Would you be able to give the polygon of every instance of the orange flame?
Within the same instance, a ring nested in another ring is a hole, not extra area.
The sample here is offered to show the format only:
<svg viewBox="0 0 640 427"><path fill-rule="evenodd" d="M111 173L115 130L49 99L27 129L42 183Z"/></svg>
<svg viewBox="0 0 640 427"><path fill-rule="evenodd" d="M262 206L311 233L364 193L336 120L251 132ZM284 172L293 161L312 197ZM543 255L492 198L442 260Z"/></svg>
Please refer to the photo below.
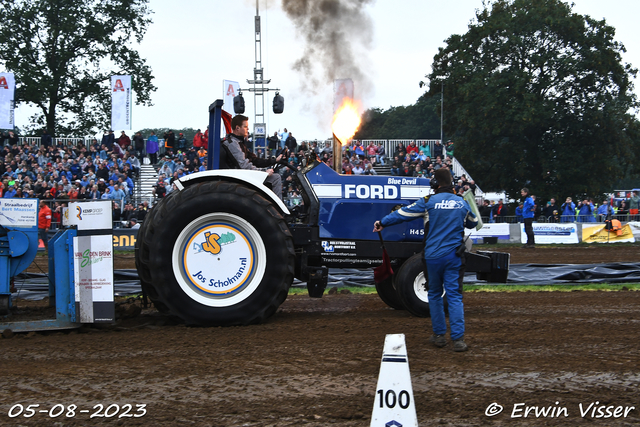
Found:
<svg viewBox="0 0 640 427"><path fill-rule="evenodd" d="M336 112L333 119L332 128L333 133L343 145L347 143L350 138L352 138L358 129L361 123L361 116L359 112L359 105L353 100L349 98L345 98L342 104Z"/></svg>

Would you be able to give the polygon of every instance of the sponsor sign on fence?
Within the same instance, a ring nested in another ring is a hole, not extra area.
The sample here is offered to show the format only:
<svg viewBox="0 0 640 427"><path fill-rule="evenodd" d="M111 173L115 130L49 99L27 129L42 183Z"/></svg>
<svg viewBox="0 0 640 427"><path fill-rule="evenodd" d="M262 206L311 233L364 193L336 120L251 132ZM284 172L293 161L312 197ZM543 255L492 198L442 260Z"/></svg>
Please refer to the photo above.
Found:
<svg viewBox="0 0 640 427"><path fill-rule="evenodd" d="M579 239L577 231L577 224L573 223L534 223L532 224L535 237L535 244L574 244L579 243ZM524 224L520 224L521 237L521 241L526 243L527 237L524 228Z"/></svg>
<svg viewBox="0 0 640 427"><path fill-rule="evenodd" d="M636 241L640 241L640 222L635 221L631 221L626 224L630 227Z"/></svg>
<svg viewBox="0 0 640 427"><path fill-rule="evenodd" d="M4 226L21 227L30 227L37 226L38 222L38 200L34 199L0 199L0 225Z"/></svg>
<svg viewBox="0 0 640 427"><path fill-rule="evenodd" d="M493 237L500 239L510 239L510 228L509 224L505 223L485 223L480 230L471 229L465 229L465 235L471 235L471 239L475 241L481 238Z"/></svg>
<svg viewBox="0 0 640 427"><path fill-rule="evenodd" d="M600 225L591 227L582 227L582 241L588 243L610 243L633 242L635 241L634 233L630 225L626 224L621 230L607 230L604 225Z"/></svg>
<svg viewBox="0 0 640 427"><path fill-rule="evenodd" d="M112 230L112 213L111 202L107 201L70 203L67 211L69 224L77 226L78 236L74 238L74 263L76 311L81 323L106 323L115 321Z"/></svg>

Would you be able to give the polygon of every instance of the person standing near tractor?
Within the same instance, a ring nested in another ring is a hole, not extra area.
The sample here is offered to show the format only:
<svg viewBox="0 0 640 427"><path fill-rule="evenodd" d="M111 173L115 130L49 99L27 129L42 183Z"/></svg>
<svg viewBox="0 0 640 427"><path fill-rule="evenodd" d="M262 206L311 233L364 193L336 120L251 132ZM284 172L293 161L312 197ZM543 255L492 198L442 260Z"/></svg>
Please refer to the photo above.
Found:
<svg viewBox="0 0 640 427"><path fill-rule="evenodd" d="M433 333L430 340L437 348L445 347L447 342L445 336L447 329L442 296L445 289L447 295L450 321L450 333L454 351L459 352L467 351L468 347L464 340L465 327L462 294L461 272L463 268L461 249L464 244L464 228L474 228L478 222L469 205L462 197L455 195L450 171L445 167L436 171L431 181L435 194L421 199L390 214L374 223L374 232L378 232L389 226L421 217L425 218L425 247L424 252L425 274L428 278L428 295Z"/></svg>
<svg viewBox="0 0 640 427"><path fill-rule="evenodd" d="M535 213L536 208L535 203L527 188L523 188L521 191L521 195L524 199L522 211L522 215L524 224L524 229L527 236L527 242L522 248L535 248L535 237L532 224L534 219Z"/></svg>
<svg viewBox="0 0 640 427"><path fill-rule="evenodd" d="M52 212L43 199L39 202L40 208L38 218L38 225L39 237L43 242L46 251L48 247L48 231L51 226L52 218Z"/></svg>

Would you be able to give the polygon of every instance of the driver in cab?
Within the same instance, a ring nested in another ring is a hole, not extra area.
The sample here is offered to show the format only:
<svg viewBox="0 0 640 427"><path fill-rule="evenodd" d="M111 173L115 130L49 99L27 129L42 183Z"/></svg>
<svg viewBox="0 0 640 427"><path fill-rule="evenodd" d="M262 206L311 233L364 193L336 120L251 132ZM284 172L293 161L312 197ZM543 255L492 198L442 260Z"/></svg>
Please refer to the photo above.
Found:
<svg viewBox="0 0 640 427"><path fill-rule="evenodd" d="M231 159L227 158L227 167L240 169L265 171L269 174L264 183L270 184L272 190L282 201L282 182L281 177L278 173L274 173L272 166L279 162L285 153L280 154L277 158L259 158L254 153L247 149L245 142L249 134L248 117L241 115L236 115L231 121L232 133L227 136L221 143L232 157Z"/></svg>

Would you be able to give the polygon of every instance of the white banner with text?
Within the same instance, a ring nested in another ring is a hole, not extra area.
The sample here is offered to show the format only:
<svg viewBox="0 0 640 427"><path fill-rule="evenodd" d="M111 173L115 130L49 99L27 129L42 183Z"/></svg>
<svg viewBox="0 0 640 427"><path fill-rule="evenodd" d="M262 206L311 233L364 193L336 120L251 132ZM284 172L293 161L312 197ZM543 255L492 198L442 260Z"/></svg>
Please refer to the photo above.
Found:
<svg viewBox="0 0 640 427"><path fill-rule="evenodd" d="M470 238L475 241L481 238L494 237L500 239L504 239L508 240L510 237L510 228L508 223L485 223L480 230L470 229L465 229L465 235L470 235Z"/></svg>
<svg viewBox="0 0 640 427"><path fill-rule="evenodd" d="M240 87L238 82L227 80L223 80L223 110L234 116L235 114L233 106L233 98L239 94Z"/></svg>
<svg viewBox="0 0 640 427"><path fill-rule="evenodd" d="M116 75L111 77L112 114L111 121L111 128L115 131L132 130L131 115L132 96L131 79L131 75Z"/></svg>
<svg viewBox="0 0 640 427"><path fill-rule="evenodd" d="M15 77L13 73L0 73L0 129L14 129L14 106L15 84Z"/></svg>
<svg viewBox="0 0 640 427"><path fill-rule="evenodd" d="M579 238L577 230L577 224L573 223L532 223L536 244L574 244L579 243ZM520 223L521 239L522 242L527 242L527 237L524 228L524 224Z"/></svg>

